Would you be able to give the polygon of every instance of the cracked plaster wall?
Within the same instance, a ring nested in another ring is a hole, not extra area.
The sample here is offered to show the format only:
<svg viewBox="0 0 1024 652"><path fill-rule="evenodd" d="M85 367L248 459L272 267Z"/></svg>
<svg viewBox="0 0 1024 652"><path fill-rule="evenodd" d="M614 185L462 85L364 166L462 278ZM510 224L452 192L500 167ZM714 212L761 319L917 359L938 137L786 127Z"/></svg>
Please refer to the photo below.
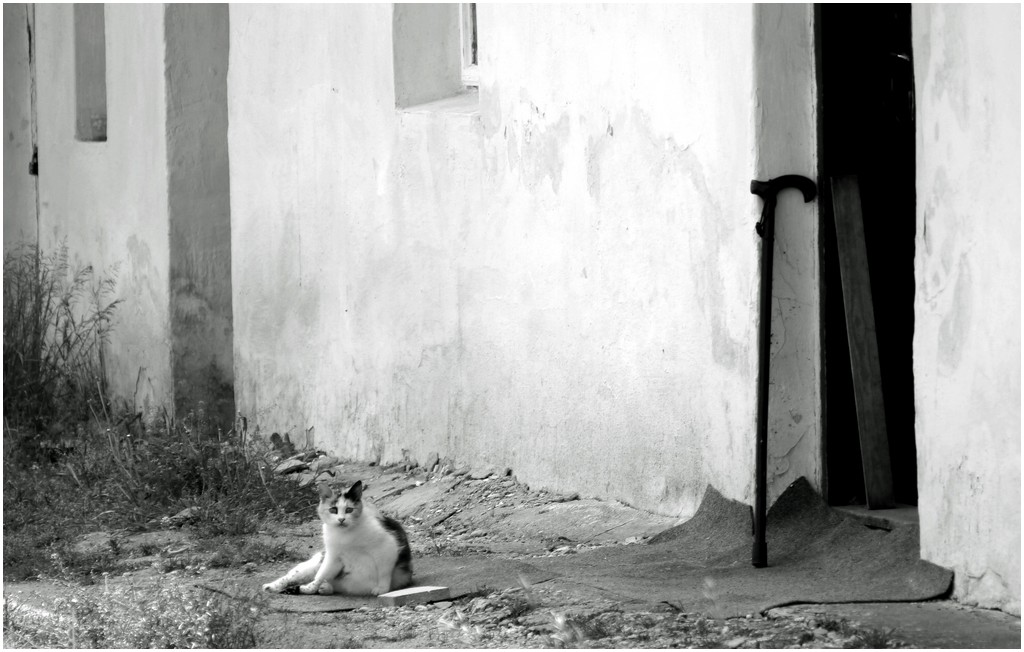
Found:
<svg viewBox="0 0 1024 652"><path fill-rule="evenodd" d="M916 425L922 556L955 571L955 596L967 602L1020 614L1020 455L1021 451L1020 386L1021 273L1020 262L1020 6L914 5L913 24L918 137L916 276L914 355Z"/></svg>
<svg viewBox="0 0 1024 652"><path fill-rule="evenodd" d="M289 431L294 439L360 458L424 461L434 451L466 463L505 465L530 484L613 498L670 515L692 515L709 483L731 498L752 502L759 241L754 231L761 204L748 190L752 176L813 171L813 140L797 140L780 160L756 156L761 132L784 144L813 104L801 84L760 89L755 79L755 52L799 63L790 75L812 79L808 8L771 14L768 23L752 6L479 5L480 99L396 111L392 53L416 46L394 47L391 6L231 6L229 86L236 393L239 409L264 431ZM782 198L778 241L776 391L773 496L798 475L820 478L817 391L816 291L802 274L816 275L814 215ZM799 36L793 50L754 42L755 25L765 24ZM787 94L806 106L792 114L786 131L775 133Z"/></svg>

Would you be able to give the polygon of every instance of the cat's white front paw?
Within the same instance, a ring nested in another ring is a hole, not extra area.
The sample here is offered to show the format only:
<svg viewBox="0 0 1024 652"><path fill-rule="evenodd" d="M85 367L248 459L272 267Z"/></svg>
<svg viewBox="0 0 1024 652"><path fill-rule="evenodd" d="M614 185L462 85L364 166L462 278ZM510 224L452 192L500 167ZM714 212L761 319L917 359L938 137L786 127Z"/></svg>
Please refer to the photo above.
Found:
<svg viewBox="0 0 1024 652"><path fill-rule="evenodd" d="M277 581L276 581L262 585L262 590L265 592L279 593L283 592L286 587L284 583Z"/></svg>
<svg viewBox="0 0 1024 652"><path fill-rule="evenodd" d="M334 593L334 589L331 583L326 581L321 583L317 592L321 595L331 595Z"/></svg>
<svg viewBox="0 0 1024 652"><path fill-rule="evenodd" d="M301 594L310 595L318 593L322 583L315 580L309 583L304 584L299 587L299 591Z"/></svg>

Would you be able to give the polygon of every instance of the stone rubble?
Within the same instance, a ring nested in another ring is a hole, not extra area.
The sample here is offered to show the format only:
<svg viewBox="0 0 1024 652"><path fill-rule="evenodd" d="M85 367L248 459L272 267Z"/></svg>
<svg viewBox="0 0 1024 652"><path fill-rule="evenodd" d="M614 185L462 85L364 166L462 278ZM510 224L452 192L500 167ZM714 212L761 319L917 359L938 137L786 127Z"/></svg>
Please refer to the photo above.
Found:
<svg viewBox="0 0 1024 652"><path fill-rule="evenodd" d="M593 599L584 601L565 592L536 585L528 589L515 588L431 604L382 609L365 606L348 613L306 618L304 626L326 630L341 627L365 647L502 648L527 648L576 647L602 649L615 648L717 648L740 649L767 648L810 649L873 647L902 648L910 646L884 633L861 629L856 623L829 621L825 623L833 630L817 627L818 623L804 618L768 617L752 614L736 619L718 620L694 613L682 613L664 604L647 610L630 610L611 600Z"/></svg>

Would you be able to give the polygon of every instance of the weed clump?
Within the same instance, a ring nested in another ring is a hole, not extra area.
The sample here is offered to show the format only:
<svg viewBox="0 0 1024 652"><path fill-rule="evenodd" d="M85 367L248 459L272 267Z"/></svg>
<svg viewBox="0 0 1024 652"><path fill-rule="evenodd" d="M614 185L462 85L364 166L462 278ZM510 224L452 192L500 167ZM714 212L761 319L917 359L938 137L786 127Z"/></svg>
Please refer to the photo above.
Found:
<svg viewBox="0 0 1024 652"><path fill-rule="evenodd" d="M146 415L125 404L117 411L108 397L104 350L120 300L113 297L117 282L113 272L98 276L91 266L74 266L65 243L51 253L46 255L30 244L5 248L3 280L3 387L3 529L4 579L11 581L43 576L85 582L101 574L120 569L119 550L83 551L72 546L77 535L101 529L135 530L189 526L202 538L252 534L270 522L311 511L314 498L296 484L271 472L272 448L248 434L243 418L237 428L225 432L208 417L204 404L176 417L152 408ZM219 557L216 563L230 565L238 558L266 559L281 552L251 550Z"/></svg>
<svg viewBox="0 0 1024 652"><path fill-rule="evenodd" d="M35 245L19 244L5 250L3 266L3 410L5 421L33 427L25 432L35 436L46 430L60 430L60 425L88 418L90 408L103 413L108 406L103 351L102 346L111 332L112 319L121 300L113 298L116 282L116 269L98 278L92 266L71 266L66 242L51 253L45 255Z"/></svg>
<svg viewBox="0 0 1024 652"><path fill-rule="evenodd" d="M260 440L249 440L247 433L209 431L202 408L175 422L168 418L155 426L91 424L90 434L75 440L74 450L53 461L16 453L4 456L4 552L5 580L47 576L83 580L107 570L117 570L117 551L90 553L77 551L70 545L77 535L100 529L145 530L187 526L200 538L221 538L255 533L270 524L307 514L314 509L315 495L271 471L271 450ZM283 555L283 550L251 548L221 555L216 565L234 565L236 559L260 562Z"/></svg>
<svg viewBox="0 0 1024 652"><path fill-rule="evenodd" d="M154 425L138 425L134 428L105 429L99 447L103 462L109 469L106 476L121 512L137 524L163 517L162 526L178 526L187 524L202 538L254 534L271 519L309 511L315 499L294 483L272 472L270 462L273 451L265 442L251 438L245 428L223 432L209 420L204 405L200 405L176 423L165 417Z"/></svg>

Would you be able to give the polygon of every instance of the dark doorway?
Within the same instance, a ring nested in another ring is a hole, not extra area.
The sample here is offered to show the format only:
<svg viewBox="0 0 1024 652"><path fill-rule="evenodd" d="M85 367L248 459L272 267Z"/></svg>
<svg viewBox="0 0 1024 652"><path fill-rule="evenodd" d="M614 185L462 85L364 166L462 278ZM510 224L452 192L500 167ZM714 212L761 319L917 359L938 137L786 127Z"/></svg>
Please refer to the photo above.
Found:
<svg viewBox="0 0 1024 652"><path fill-rule="evenodd" d="M827 500L834 505L864 504L865 496L857 423L829 179L840 174L857 174L859 179L892 470L895 502L916 506L917 494L912 347L914 311L915 185L915 138L910 5L829 4L816 6L816 41L818 58L820 171L822 198L824 339L825 359L825 444Z"/></svg>

